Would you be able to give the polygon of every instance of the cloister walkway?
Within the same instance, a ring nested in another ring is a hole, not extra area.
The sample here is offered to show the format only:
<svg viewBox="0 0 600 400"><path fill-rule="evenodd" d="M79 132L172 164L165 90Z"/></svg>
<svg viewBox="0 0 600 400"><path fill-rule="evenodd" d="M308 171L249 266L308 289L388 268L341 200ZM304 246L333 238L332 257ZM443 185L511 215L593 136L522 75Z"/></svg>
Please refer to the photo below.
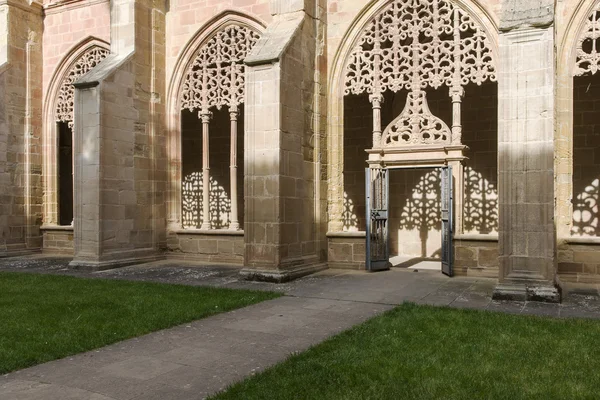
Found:
<svg viewBox="0 0 600 400"><path fill-rule="evenodd" d="M291 353L302 351L335 334L406 301L417 303L559 317L581 317L600 318L600 301L596 287L588 286L585 292L576 287L561 305L530 302L499 302L490 300L495 283L493 279L458 277L449 279L438 272L395 269L375 274L342 270L329 270L288 283L278 284L240 281L237 277L238 269L224 266L203 266L171 261L164 261L95 273L68 270L66 259L33 257L0 260L0 270L62 274L119 279L146 280L185 284L284 291L284 297L121 342L96 350L0 376L0 399L91 399L95 400L172 399L199 399L223 389L233 383L283 360Z"/></svg>

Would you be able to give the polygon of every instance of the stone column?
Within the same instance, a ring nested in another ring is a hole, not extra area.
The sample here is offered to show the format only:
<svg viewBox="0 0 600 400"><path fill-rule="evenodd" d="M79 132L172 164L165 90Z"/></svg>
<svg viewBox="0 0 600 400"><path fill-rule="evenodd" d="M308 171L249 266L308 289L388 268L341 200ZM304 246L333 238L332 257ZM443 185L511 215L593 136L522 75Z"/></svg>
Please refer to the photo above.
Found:
<svg viewBox="0 0 600 400"><path fill-rule="evenodd" d="M555 260L554 191L553 149L554 131L554 36L553 28L554 8L552 0L533 3L520 0L509 0L501 22L499 80L499 130L498 135L499 167L499 260L500 270L499 283L494 292L494 299L504 299L537 300L555 302L559 301L559 293L555 285Z"/></svg>
<svg viewBox="0 0 600 400"><path fill-rule="evenodd" d="M42 179L41 129L42 97L42 43L41 43L43 12L41 3L22 0L0 1L0 209L0 257L21 255L39 251L41 247L40 227L42 219L42 200L43 196Z"/></svg>
<svg viewBox="0 0 600 400"><path fill-rule="evenodd" d="M237 106L232 106L229 111L231 124L230 131L231 138L230 159L230 189L231 213L229 229L232 230L239 230L240 227L238 218L238 205L237 182L237 134L238 126L237 122L239 113Z"/></svg>
<svg viewBox="0 0 600 400"><path fill-rule="evenodd" d="M383 96L380 94L375 94L369 97L372 104L373 120L373 148L378 148L382 147L381 139L382 139L381 114L381 105L383 102Z"/></svg>
<svg viewBox="0 0 600 400"><path fill-rule="evenodd" d="M200 116L202 123L202 153L203 171L202 175L203 189L202 193L203 215L202 223L200 229L209 230L211 229L210 211L210 184L209 143L209 125L212 114L209 110L203 110L200 112Z"/></svg>
<svg viewBox="0 0 600 400"><path fill-rule="evenodd" d="M317 22L315 17L317 4L313 1L295 0L272 0L273 20L246 60L245 149L245 216L244 220L245 246L245 269L240 273L247 279L286 281L326 267L318 252L316 228L318 224L315 182L315 156L313 144L316 136L311 121L314 116L307 103L314 101L316 88L315 79L315 63Z"/></svg>
<svg viewBox="0 0 600 400"><path fill-rule="evenodd" d="M166 180L163 121L164 80L159 73L164 70L164 35L165 1L113 0L111 4L111 54L101 63L75 83L74 132L75 181L74 186L74 257L71 267L98 270L157 259L165 241L165 200L162 195L165 191Z"/></svg>

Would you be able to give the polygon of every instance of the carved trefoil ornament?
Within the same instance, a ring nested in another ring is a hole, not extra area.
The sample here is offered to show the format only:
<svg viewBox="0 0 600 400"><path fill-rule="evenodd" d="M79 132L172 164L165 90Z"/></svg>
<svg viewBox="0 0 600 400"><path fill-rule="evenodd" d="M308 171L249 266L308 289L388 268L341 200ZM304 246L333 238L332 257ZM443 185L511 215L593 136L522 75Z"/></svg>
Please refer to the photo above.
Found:
<svg viewBox="0 0 600 400"><path fill-rule="evenodd" d="M220 109L224 106L230 107L237 106L244 102L245 73L244 60L249 52L260 37L258 33L249 28L237 25L231 25L219 31L201 47L185 75L181 97L181 109L198 110L208 110L213 107Z"/></svg>
<svg viewBox="0 0 600 400"><path fill-rule="evenodd" d="M369 22L359 37L346 65L344 95L368 93L373 105L374 121L373 148L409 145L447 142L460 145L461 136L460 107L465 85L472 83L480 85L488 81L496 81L496 72L490 42L475 20L451 1L447 0L393 0L375 17ZM409 92L405 108L399 118L392 122L383 135L379 126L382 94L388 90L394 92L405 90ZM443 85L448 86L453 105L453 121L451 129L429 111L425 90L429 88L437 89Z"/></svg>
<svg viewBox="0 0 600 400"><path fill-rule="evenodd" d="M437 144L450 144L451 140L451 132L449 127L439 118L433 115L430 111L426 101L426 93L421 90L416 92L409 92L406 104L401 114L393 121L388 126L383 133L382 142L382 147L406 145Z"/></svg>
<svg viewBox="0 0 600 400"><path fill-rule="evenodd" d="M109 55L110 51L102 47L94 46L89 49L78 59L65 77L64 77L59 90L56 104L55 115L56 122L66 122L72 129L74 116L74 88L73 83L96 66Z"/></svg>
<svg viewBox="0 0 600 400"><path fill-rule="evenodd" d="M576 64L574 70L574 76L593 75L600 69L600 55L597 42L600 37L600 4L598 4L595 9L588 18L585 23L584 29L577 42L576 53Z"/></svg>

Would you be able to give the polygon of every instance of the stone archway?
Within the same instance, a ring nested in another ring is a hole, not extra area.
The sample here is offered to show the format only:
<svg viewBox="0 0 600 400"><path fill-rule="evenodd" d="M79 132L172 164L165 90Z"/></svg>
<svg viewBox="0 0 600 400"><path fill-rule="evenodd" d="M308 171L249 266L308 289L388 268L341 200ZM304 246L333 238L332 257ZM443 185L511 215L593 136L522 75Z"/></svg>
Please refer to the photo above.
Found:
<svg viewBox="0 0 600 400"><path fill-rule="evenodd" d="M169 141L170 189L168 202L169 230L173 239L171 249L194 254L197 258L239 263L243 262L243 168L237 168L243 157L244 147L243 132L244 128L245 70L244 60L260 36L263 26L257 22L235 13L229 12L218 16L190 41L179 58L171 84L169 112ZM212 248L215 240L220 244L218 253Z"/></svg>
<svg viewBox="0 0 600 400"><path fill-rule="evenodd" d="M347 50L347 55L337 57L337 63L343 63L343 67L333 66L338 76L332 76L333 92L337 90L345 96L363 96L362 106L366 111L368 99L372 115L369 120L372 125L370 138L361 135L362 151L367 150L370 165L387 167L414 165L453 165L458 199L462 200L465 181L472 183L473 178L482 175L471 166L464 172L462 162L466 157L467 146L462 142L463 124L461 117L466 85L478 86L491 82L495 93L493 100L497 104L495 57L496 42L490 41L484 25L456 2L435 0L416 0L411 2L389 1L369 14L369 19L361 18L362 26L354 31L354 37L347 36L341 48ZM347 231L348 221L360 221L362 217L350 215L347 205L361 210L360 202L345 190L348 181L347 158L344 154L348 149L344 124L344 102L335 97L330 105L330 118L338 124L329 127L331 141L338 144L332 146L330 173L333 183L330 189L330 238L337 231ZM472 184L480 192L493 190L492 197L496 197L496 166L490 169L492 184ZM492 106L490 123L495 134L497 127L497 106ZM354 182L361 187L362 168L357 167ZM458 232L462 232L460 200L457 207L458 219ZM435 108L428 105L430 97L436 101ZM344 235L360 236L360 225L357 232ZM496 145L496 134L489 139ZM495 215L497 226L497 210L486 215ZM335 194L337 185L344 191ZM478 199L472 199L471 206L477 203ZM357 115L352 111L348 118Z"/></svg>
<svg viewBox="0 0 600 400"><path fill-rule="evenodd" d="M94 38L88 38L73 48L59 65L51 81L44 105L45 124L44 129L44 174L45 178L44 226L70 226L73 218L72 177L72 160L69 165L68 157L72 158L72 142L74 111L74 88L73 83L101 62L110 52L107 43Z"/></svg>
<svg viewBox="0 0 600 400"><path fill-rule="evenodd" d="M580 3L573 13L565 28L560 46L557 73L558 77L557 98L557 123L558 127L555 146L556 192L556 206L555 213L557 221L558 271L562 280L575 280L585 282L589 277L600 273L600 231L599 222L600 216L598 187L600 165L594 149L598 148L597 133L600 128L600 122L594 110L595 104L600 102L600 49L598 42L600 31L600 3L595 0Z"/></svg>

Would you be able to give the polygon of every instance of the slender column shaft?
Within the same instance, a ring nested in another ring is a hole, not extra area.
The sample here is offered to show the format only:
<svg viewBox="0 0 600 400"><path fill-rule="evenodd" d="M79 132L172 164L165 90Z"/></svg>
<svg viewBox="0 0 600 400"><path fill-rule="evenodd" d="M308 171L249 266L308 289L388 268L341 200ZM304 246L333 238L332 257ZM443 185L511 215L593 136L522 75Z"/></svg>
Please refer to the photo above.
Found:
<svg viewBox="0 0 600 400"><path fill-rule="evenodd" d="M230 107L231 137L230 164L230 183L231 187L230 191L231 201L231 213L229 229L232 230L239 230L240 228L238 217L238 207L237 184L237 132L239 111L236 105Z"/></svg>
<svg viewBox="0 0 600 400"><path fill-rule="evenodd" d="M382 134L381 119L381 105L383 102L383 96L379 94L380 95L372 95L370 99L372 104L373 114L373 148L379 148L382 146L381 139Z"/></svg>
<svg viewBox="0 0 600 400"><path fill-rule="evenodd" d="M452 139L451 137L452 144L461 144L462 131L461 114L461 109L462 99L464 92L463 87L458 86L451 89L452 107L453 111L452 118Z"/></svg>
<svg viewBox="0 0 600 400"><path fill-rule="evenodd" d="M203 172L202 176L203 184L202 200L203 204L203 215L201 229L212 229L210 218L210 186L209 163L209 124L212 113L206 109L201 111L200 115L202 122L202 126L203 150L202 154L203 166Z"/></svg>

